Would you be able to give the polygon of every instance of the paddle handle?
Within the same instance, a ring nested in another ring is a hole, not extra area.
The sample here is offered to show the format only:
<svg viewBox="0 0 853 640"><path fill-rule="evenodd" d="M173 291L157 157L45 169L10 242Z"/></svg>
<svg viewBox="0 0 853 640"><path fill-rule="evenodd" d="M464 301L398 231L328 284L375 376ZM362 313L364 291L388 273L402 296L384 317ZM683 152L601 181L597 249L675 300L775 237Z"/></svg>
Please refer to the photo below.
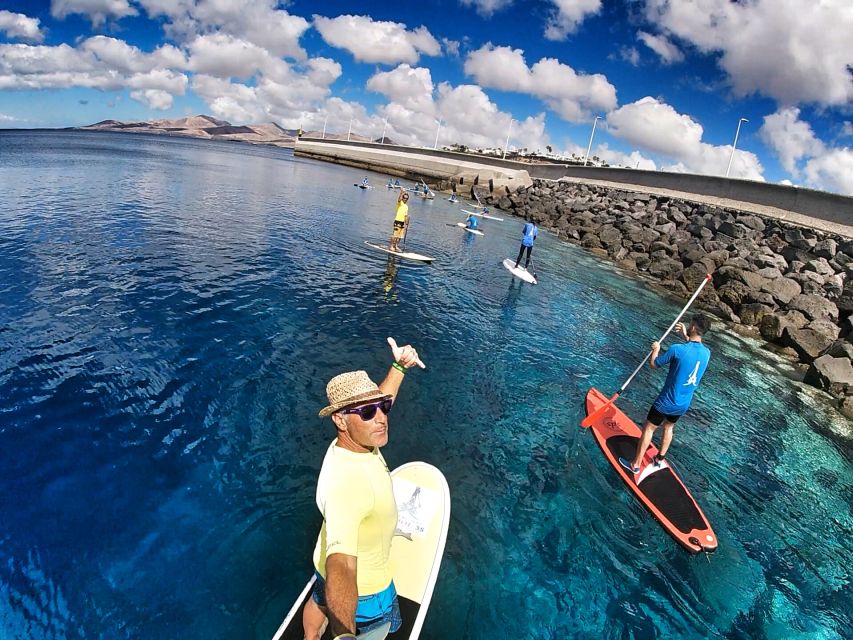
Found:
<svg viewBox="0 0 853 640"><path fill-rule="evenodd" d="M688 310L699 295L704 287L711 279L711 275L706 273L706 276L686 304L672 323L657 342L662 343ZM616 395L623 393L633 379L650 358L652 352L650 351L621 387Z"/></svg>

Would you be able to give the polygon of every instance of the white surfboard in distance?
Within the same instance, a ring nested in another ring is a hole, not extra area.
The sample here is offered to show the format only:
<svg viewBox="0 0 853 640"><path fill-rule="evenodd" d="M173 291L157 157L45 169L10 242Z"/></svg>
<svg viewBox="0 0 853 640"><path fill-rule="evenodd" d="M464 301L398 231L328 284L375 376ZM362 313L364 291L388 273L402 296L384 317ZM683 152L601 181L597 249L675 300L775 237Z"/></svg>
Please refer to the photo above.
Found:
<svg viewBox="0 0 853 640"><path fill-rule="evenodd" d="M509 259L505 259L502 264L514 276L526 282L533 284L537 284L536 278L526 269L520 266L516 268L513 260Z"/></svg>
<svg viewBox="0 0 853 640"><path fill-rule="evenodd" d="M442 560L449 525L451 501L447 482L440 470L424 462L410 462L392 470L391 476L398 516L397 526L390 550L390 561L394 571L393 577L401 610L402 626L392 637L403 640L418 640L425 621ZM310 595L316 578L313 574L274 636L273 640L303 640L302 609ZM327 629L322 638L330 637Z"/></svg>
<svg viewBox="0 0 853 640"><path fill-rule="evenodd" d="M435 258L411 252L394 251L380 245L366 241L365 244L372 248L394 256L410 260L427 263L433 262Z"/></svg>
<svg viewBox="0 0 853 640"><path fill-rule="evenodd" d="M505 219L480 212L476 212L464 209L461 209L462 212L471 215L477 216L482 218L487 219L498 221L502 221Z"/></svg>
<svg viewBox="0 0 853 640"><path fill-rule="evenodd" d="M472 234L475 235L483 236L484 234L483 232L476 229L472 229L468 228L466 224L461 222L457 223L456 222L456 226L460 227Z"/></svg>

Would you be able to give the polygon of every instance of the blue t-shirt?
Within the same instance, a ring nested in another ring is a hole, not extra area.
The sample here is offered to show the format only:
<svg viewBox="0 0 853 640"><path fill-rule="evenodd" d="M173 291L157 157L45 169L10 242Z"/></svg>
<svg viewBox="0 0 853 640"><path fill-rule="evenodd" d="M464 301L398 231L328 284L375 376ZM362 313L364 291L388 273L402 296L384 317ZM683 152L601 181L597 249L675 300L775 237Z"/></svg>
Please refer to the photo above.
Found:
<svg viewBox="0 0 853 640"><path fill-rule="evenodd" d="M660 367L669 363L669 368L665 384L653 406L661 413L674 416L681 415L688 410L694 393L708 365L710 357L710 351L704 344L697 342L689 342L674 345L656 359L655 365Z"/></svg>
<svg viewBox="0 0 853 640"><path fill-rule="evenodd" d="M467 219L467 228L472 229L477 229L478 223L478 219L476 216L470 215Z"/></svg>
<svg viewBox="0 0 853 640"><path fill-rule="evenodd" d="M528 222L523 226L523 232L522 245L528 247L532 247L535 239L538 235L538 229L534 223Z"/></svg>

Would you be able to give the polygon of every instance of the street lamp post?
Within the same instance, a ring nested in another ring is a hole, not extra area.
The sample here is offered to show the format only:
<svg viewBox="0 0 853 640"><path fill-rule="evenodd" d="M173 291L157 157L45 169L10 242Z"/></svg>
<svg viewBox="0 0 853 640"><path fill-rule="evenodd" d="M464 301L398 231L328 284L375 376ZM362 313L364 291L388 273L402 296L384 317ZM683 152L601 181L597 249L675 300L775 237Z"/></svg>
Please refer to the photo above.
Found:
<svg viewBox="0 0 853 640"><path fill-rule="evenodd" d="M511 134L512 124L514 120L511 118L509 125L507 136L503 153L503 155L502 159L505 159L508 147L509 140Z"/></svg>
<svg viewBox="0 0 853 640"><path fill-rule="evenodd" d="M349 128L347 137L347 141L350 141L350 138L352 127L353 118L351 118L349 124Z"/></svg>
<svg viewBox="0 0 853 640"><path fill-rule="evenodd" d="M438 122L438 126L435 140L434 145L434 150L437 149L437 145L439 137L442 121L440 118L437 122Z"/></svg>
<svg viewBox="0 0 853 640"><path fill-rule="evenodd" d="M729 178L729 175L733 159L740 130L742 123L748 122L748 119L741 117L738 122L738 123L730 157L725 176Z"/></svg>
<svg viewBox="0 0 853 640"><path fill-rule="evenodd" d="M588 146L584 160L584 166L586 166L591 149L592 144L597 122L602 117L596 116L594 120Z"/></svg>
<svg viewBox="0 0 853 640"><path fill-rule="evenodd" d="M328 114L326 114L324 121L324 123L322 135L322 139L325 139L326 129L327 128Z"/></svg>
<svg viewBox="0 0 853 640"><path fill-rule="evenodd" d="M385 144L385 135L387 127L388 119L386 116L384 123L382 135L382 137L380 141L381 144Z"/></svg>

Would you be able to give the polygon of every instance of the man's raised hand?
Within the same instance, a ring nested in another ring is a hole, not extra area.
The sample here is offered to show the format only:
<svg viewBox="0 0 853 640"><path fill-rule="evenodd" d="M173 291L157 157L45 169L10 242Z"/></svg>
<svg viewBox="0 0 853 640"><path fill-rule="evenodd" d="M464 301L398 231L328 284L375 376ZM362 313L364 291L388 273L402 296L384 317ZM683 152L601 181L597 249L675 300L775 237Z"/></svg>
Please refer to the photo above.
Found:
<svg viewBox="0 0 853 640"><path fill-rule="evenodd" d="M425 364L421 361L416 350L410 345L398 346L394 338L388 336L387 341L392 350L392 354L395 361L405 368L409 368L416 365L422 368L426 368Z"/></svg>

